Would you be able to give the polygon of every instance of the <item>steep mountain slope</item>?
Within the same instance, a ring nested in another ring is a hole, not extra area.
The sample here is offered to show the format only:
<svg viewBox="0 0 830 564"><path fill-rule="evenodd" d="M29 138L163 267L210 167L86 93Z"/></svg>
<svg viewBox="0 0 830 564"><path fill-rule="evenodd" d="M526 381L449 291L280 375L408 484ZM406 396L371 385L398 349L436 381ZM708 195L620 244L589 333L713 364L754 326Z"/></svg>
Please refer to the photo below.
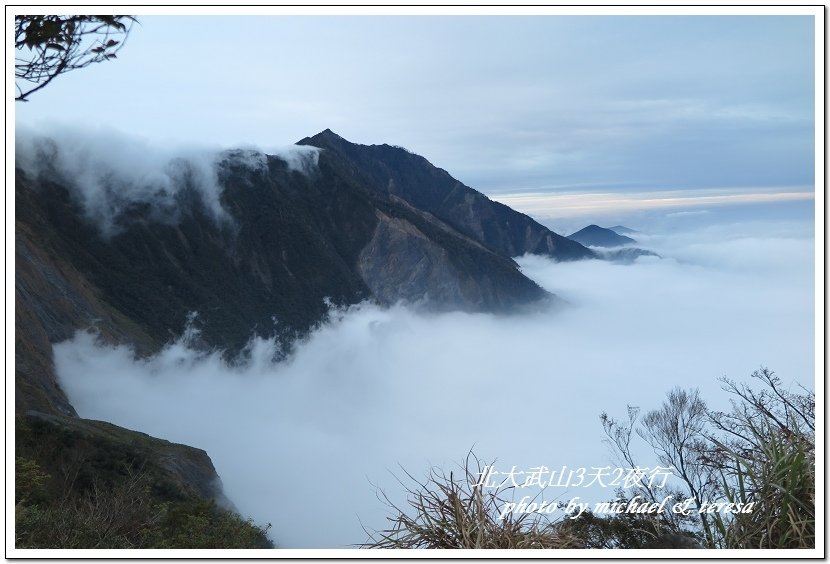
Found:
<svg viewBox="0 0 830 564"><path fill-rule="evenodd" d="M594 257L593 253L580 244L554 233L528 216L490 199L450 176L445 170L435 167L424 158L399 147L387 145L362 145L351 143L328 129L316 135L303 139L298 144L324 148L322 155L335 154L347 160L355 173L361 173L370 180L372 190L401 199L418 209L428 212L454 229L503 257L514 257L529 253L546 255L559 260L573 260Z"/></svg>
<svg viewBox="0 0 830 564"><path fill-rule="evenodd" d="M35 469L45 472L44 488L51 492L50 499L70 504L96 494L99 503L111 503L111 489L134 487L140 475L141 488L147 488L147 502L179 507L194 500L214 502L225 508L230 505L222 493L221 482L208 455L202 450L153 438L140 433L105 423L80 419L56 380L52 356L52 344L70 338L77 329L96 328L103 340L130 343L140 351L150 352L159 341L109 303L104 295L74 263L73 255L63 255L64 248L46 210L39 205L51 203L56 223L78 226L73 220L74 213L59 214L62 198L42 198L33 203L35 192L26 188L25 174L18 170L16 188L15 321L15 453L17 474ZM28 535L48 524L25 520L18 524L18 539L29 547ZM39 506L30 506L28 497L21 502L22 511L37 511ZM61 515L62 505L54 512L46 515ZM96 259L105 262L106 256Z"/></svg>
<svg viewBox="0 0 830 564"><path fill-rule="evenodd" d="M239 352L253 333L279 336L287 343L325 316L330 304L347 305L370 299L387 305L403 299L427 308L475 311L507 311L551 296L520 272L510 256L538 251L561 259L591 257L594 253L555 234L528 218L467 188L421 158L390 146L355 146L327 131L311 139L327 146L304 168L278 157L239 151L226 152L215 164L225 217L218 217L194 184L199 177L191 172L165 204L176 212L164 216L152 199L133 200L123 195L106 206L108 222L104 224L89 213L88 195L79 185L80 180L62 173L54 146L39 156L47 163L36 170L16 170L17 303L16 388L18 408L73 415L74 411L54 380L50 344L69 338L75 330L95 326L106 341L131 343L141 355L152 352L181 333L191 313L196 311L203 344ZM122 190L115 173L107 173L105 182Z"/></svg>
<svg viewBox="0 0 830 564"><path fill-rule="evenodd" d="M308 329L326 314L327 302L349 305L371 297L382 303L425 300L431 308L499 311L546 297L546 293L519 272L511 259L498 255L410 205L364 188L361 181L343 176L343 163L326 154L320 158L319 171L309 176L288 169L282 160L270 157L266 171L231 164L223 169L223 203L233 221L217 224L198 201L182 202L182 212L176 223L154 222L139 211L116 236L105 237L86 219L66 186L56 182L33 182L21 171L17 181L18 263L17 284L21 337L42 327L42 331L21 342L21 367L48 365L46 358L27 358L26 350L38 336L36 350L43 352L45 343L68 338L74 330L102 320L106 335L153 350L181 331L190 312L198 312L203 340L209 345L239 350L255 331L289 338Z"/></svg>
<svg viewBox="0 0 830 564"><path fill-rule="evenodd" d="M590 225L568 236L568 238L587 246L606 247L616 247L636 243L634 239L626 236L620 235L612 230L603 228L596 225Z"/></svg>

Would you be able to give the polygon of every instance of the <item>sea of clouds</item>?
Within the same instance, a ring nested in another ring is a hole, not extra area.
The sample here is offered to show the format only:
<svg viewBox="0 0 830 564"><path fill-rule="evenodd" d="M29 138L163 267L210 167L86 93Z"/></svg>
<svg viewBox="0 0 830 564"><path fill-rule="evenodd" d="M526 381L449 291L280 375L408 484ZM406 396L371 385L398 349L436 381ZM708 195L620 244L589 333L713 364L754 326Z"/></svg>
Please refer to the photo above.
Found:
<svg viewBox="0 0 830 564"><path fill-rule="evenodd" d="M471 448L482 459L506 468L603 466L612 462L598 417L602 411L623 419L628 405L655 409L673 386L697 387L713 407L725 408L729 403L716 378L725 376L742 381L762 365L776 371L786 383L814 385L814 243L812 222L755 222L703 226L686 231L636 234L644 247L657 251L663 258L642 257L629 266L594 260L560 264L541 257L527 256L517 260L525 274L570 303L565 309L508 316L463 313L423 314L401 305L387 309L365 304L334 312L285 362L272 362L276 342L253 340L247 361L227 363L219 353L197 352L184 337L150 358L137 359L129 348L105 346L85 331L53 348L59 380L79 414L205 449L212 458L229 497L243 515L274 524L271 535L280 547L344 547L367 540L363 529L383 529L388 511L375 495L377 486L402 502L401 466L421 479L433 465L452 471ZM581 493L546 488L541 498L566 500Z"/></svg>

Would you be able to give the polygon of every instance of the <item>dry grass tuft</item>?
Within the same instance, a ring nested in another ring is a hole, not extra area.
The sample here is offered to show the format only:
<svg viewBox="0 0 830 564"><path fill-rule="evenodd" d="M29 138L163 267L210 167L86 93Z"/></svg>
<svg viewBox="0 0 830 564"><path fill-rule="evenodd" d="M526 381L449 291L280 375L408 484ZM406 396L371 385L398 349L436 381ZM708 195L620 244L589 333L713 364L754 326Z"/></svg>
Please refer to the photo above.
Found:
<svg viewBox="0 0 830 564"><path fill-rule="evenodd" d="M558 525L539 513L527 513L516 515L511 512L500 518L504 505L512 501L513 486L485 488L478 484L480 476L486 467L470 451L461 470L461 478L437 468L432 469L425 481L419 481L404 469L409 485L399 479L407 494L407 511L394 504L384 492L379 491L378 496L394 513L389 517L390 527L382 531L366 531L370 540L360 546L364 548L445 549L529 549L577 548L576 539L558 532Z"/></svg>

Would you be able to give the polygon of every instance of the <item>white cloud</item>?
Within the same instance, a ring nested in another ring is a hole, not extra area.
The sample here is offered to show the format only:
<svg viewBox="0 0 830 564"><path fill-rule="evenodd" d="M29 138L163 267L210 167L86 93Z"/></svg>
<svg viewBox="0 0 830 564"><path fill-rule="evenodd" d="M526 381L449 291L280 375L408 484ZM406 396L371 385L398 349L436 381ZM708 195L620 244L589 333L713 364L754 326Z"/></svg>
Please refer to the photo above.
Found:
<svg viewBox="0 0 830 564"><path fill-rule="evenodd" d="M120 232L122 215L135 205L150 204L154 219L167 222L177 222L182 209L179 196L187 190L194 190L211 216L219 222L231 220L221 201L222 188L218 176L219 166L231 162L252 168L266 167L266 154L277 156L287 163L289 170L307 173L317 166L319 148L292 145L265 152L252 146L244 149L224 150L215 147L181 146L167 147L113 130L54 126L41 132L26 128L17 127L15 139L15 164L33 177L54 179L66 184L81 205L87 217L96 224L106 237Z"/></svg>
<svg viewBox="0 0 830 564"><path fill-rule="evenodd" d="M710 214L712 211L705 209L703 210L698 210L682 211L667 213L665 217L670 218L692 216Z"/></svg>
<svg viewBox="0 0 830 564"><path fill-rule="evenodd" d="M814 370L813 239L765 236L762 230L729 227L671 238L643 234L664 259L645 257L628 267L596 261L557 264L536 256L520 260L524 272L572 304L562 311L510 316L456 313L426 316L401 307L386 309L363 305L333 314L285 363L271 364L274 343L255 341L249 362L230 366L216 354L197 354L180 341L150 359L135 360L128 349L100 346L87 333L54 347L59 379L81 416L104 420L208 450L223 480L228 495L244 514L274 525L273 536L282 547L343 546L365 540L358 517L368 528L383 528L385 512L371 484L379 484L396 497L402 490L388 472L401 464L419 477L433 464L449 468L473 446L480 457L520 468L608 465L598 414L603 411L622 416L627 404L651 408L674 386L698 386L715 405L726 403L715 378L725 375L739 380L764 364L788 380L811 384ZM548 488L545 500L563 494Z"/></svg>

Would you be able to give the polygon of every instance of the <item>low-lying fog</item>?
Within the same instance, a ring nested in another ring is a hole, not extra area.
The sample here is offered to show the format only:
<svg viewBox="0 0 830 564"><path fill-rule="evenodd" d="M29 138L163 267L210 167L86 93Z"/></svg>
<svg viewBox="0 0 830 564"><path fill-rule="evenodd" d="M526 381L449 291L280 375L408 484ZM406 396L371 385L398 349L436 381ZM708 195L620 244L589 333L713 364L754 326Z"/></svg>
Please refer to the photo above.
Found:
<svg viewBox="0 0 830 564"><path fill-rule="evenodd" d="M371 529L383 528L387 511L376 497L374 483L399 500L401 487L390 473L402 467L422 478L432 464L451 470L473 446L478 456L509 468L603 466L611 461L597 416L603 411L622 418L627 404L650 409L674 386L699 387L712 405L727 404L716 378L745 379L762 364L774 370L787 382L797 381L812 387L814 375L814 246L811 222L800 224L730 224L668 235L638 234L642 246L659 252L664 258L642 257L629 266L596 261L557 264L538 256L519 259L523 272L572 304L563 310L505 317L456 313L426 316L398 306L387 310L366 304L336 313L304 343L287 363L271 363L272 342L256 341L249 363L230 366L217 355L199 354L179 341L152 358L136 361L129 349L99 346L88 333L54 347L59 378L79 414L205 449L214 461L228 495L243 515L274 524L271 535L280 547L341 547L367 540L360 523ZM575 496L547 488L544 500Z"/></svg>

